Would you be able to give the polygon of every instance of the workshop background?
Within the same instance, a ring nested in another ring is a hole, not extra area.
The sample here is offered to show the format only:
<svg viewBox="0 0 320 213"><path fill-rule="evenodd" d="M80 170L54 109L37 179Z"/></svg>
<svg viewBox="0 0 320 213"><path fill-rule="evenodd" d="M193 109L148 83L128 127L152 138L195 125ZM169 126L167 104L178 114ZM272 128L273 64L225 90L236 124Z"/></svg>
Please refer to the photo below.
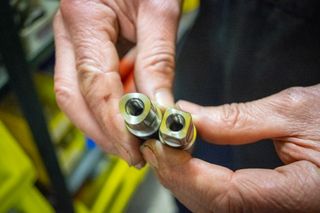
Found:
<svg viewBox="0 0 320 213"><path fill-rule="evenodd" d="M125 162L113 156L103 153L95 143L74 127L57 106L53 89L54 45L52 27L52 19L59 5L59 0L1 0L0 5L0 192L0 212L92 212L96 213L105 212L117 213L122 212L154 213L189 212L181 204L177 205L171 194L159 184L151 170L147 167L139 171L134 168L129 168ZM178 33L176 79L174 87L175 98L188 100L203 105L217 105L234 102L244 102L264 97L293 86L307 86L319 83L320 75L319 69L320 65L319 0L306 1L296 0L285 1L267 0L260 1L252 0L201 0L201 6L199 0L185 0ZM207 144L198 139L195 144L193 155L209 162L218 164L232 169L247 168L273 168L282 164L275 152L271 141L264 141L254 144L233 147ZM132 68L120 63L121 73L125 73L126 80L130 81Z"/></svg>
<svg viewBox="0 0 320 213"><path fill-rule="evenodd" d="M7 0L0 3L0 64L0 212L42 212L116 212L150 212L177 212L177 208L173 197L157 181L150 169L146 167L140 171L128 166L124 161L116 157L103 153L98 146L75 127L60 110L57 106L53 89L54 47L52 21L59 4L58 0ZM191 28L198 14L199 0L185 0L183 7L183 13L179 29L179 41ZM122 66L123 72L129 72L131 68Z"/></svg>

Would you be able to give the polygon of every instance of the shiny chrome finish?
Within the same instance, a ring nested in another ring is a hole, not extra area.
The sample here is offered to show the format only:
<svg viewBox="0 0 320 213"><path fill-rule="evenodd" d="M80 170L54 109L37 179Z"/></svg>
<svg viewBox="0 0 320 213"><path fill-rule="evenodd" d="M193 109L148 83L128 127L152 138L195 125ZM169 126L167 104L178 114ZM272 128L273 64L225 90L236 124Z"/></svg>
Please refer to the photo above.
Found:
<svg viewBox="0 0 320 213"><path fill-rule="evenodd" d="M154 135L158 130L161 123L162 118L162 114L160 109L154 104L151 101L146 95L139 93L128 93L121 98L119 106L120 107L120 111L125 121L127 129L133 134L138 137L143 139L147 139Z"/></svg>
<svg viewBox="0 0 320 213"><path fill-rule="evenodd" d="M161 142L170 146L173 147L187 150L187 149L191 148L196 138L196 129L192 121L191 114L174 108L168 108L165 112L160 126L159 133L159 138Z"/></svg>

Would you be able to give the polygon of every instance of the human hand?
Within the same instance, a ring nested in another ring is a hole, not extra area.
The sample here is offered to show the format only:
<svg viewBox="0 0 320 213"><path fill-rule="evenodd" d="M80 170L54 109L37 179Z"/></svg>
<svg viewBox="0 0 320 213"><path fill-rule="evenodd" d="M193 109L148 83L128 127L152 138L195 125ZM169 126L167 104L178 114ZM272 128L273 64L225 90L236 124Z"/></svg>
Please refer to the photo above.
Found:
<svg viewBox="0 0 320 213"><path fill-rule="evenodd" d="M128 133L118 109L119 101L123 94L123 89L119 72L119 59L115 45L120 36L136 44L137 52L136 58L132 56L132 63L135 63L135 79L137 91L144 93L160 105L165 106L173 104L171 89L172 85L175 56L175 41L180 9L180 0L135 0L131 1L119 0L100 1L96 0L87 1L83 0L63 0L54 22L56 53L55 82L55 91L58 105L76 126L99 144L107 152L119 155L131 165L142 167L144 163L139 147L139 141Z"/></svg>
<svg viewBox="0 0 320 213"><path fill-rule="evenodd" d="M320 206L320 92L320 84L315 86L303 88L291 88L269 97L252 102L227 105L216 107L204 107L183 101L176 103L183 110L192 113L196 127L201 137L208 141L220 144L241 144L250 143L267 138L273 139L275 147L279 156L286 165L273 170L267 169L242 169L234 172L226 168L208 163L196 158L192 158L188 152L174 149L164 146L159 141L148 141L141 148L145 158L155 170L163 185L174 193L173 194L193 212L320 212Z"/></svg>

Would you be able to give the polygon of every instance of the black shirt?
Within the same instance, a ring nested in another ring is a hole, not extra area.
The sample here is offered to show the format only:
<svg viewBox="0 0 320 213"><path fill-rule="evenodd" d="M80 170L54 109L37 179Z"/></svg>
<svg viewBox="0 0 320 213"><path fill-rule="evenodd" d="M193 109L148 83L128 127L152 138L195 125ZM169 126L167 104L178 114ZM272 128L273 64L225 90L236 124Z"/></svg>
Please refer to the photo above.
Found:
<svg viewBox="0 0 320 213"><path fill-rule="evenodd" d="M180 99L185 99L203 105L218 105L226 103L250 101L270 95L293 86L305 86L320 83L320 14L319 0L220 0L215 1L202 1L200 12L199 16L193 28L180 44L178 48L177 65L175 87L175 98ZM226 166L233 169L253 167L273 168L282 164L276 154L271 141L265 141L253 144L233 147L210 145L198 140L195 147L194 156L210 162Z"/></svg>

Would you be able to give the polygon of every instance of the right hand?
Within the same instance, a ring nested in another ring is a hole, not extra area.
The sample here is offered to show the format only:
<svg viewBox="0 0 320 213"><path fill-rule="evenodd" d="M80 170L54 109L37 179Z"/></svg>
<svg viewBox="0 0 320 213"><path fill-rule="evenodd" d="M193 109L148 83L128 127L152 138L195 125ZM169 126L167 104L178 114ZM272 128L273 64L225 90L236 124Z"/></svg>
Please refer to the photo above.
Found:
<svg viewBox="0 0 320 213"><path fill-rule="evenodd" d="M235 145L253 143L262 139L270 138L274 140L275 147L280 158L286 165L273 169L242 169L235 171L194 158L188 152L163 145L159 141L151 140L145 142L141 148L145 158L155 171L161 182L168 189L193 212L320 212L320 122L320 84L309 87L291 88L271 96L251 102L227 104L222 106L210 107L205 107L184 101L177 102L179 108L192 114L194 123L200 136L207 141L218 144Z"/></svg>
<svg viewBox="0 0 320 213"><path fill-rule="evenodd" d="M120 0L98 1L100 0L62 0L60 9L55 18L54 24L56 51L55 84L55 89L58 105L78 128L95 141L107 152L119 155L130 164L139 168L145 164L139 149L139 141L126 130L125 125L118 108L119 101L123 94L121 79L118 72L119 60L115 45L120 36L137 44L137 56L132 58L132 63L135 63L135 80L137 90L148 95L154 101L163 106L173 105L173 99L171 90L174 73L175 49L176 32L180 13L180 0L134 0L130 1Z"/></svg>

